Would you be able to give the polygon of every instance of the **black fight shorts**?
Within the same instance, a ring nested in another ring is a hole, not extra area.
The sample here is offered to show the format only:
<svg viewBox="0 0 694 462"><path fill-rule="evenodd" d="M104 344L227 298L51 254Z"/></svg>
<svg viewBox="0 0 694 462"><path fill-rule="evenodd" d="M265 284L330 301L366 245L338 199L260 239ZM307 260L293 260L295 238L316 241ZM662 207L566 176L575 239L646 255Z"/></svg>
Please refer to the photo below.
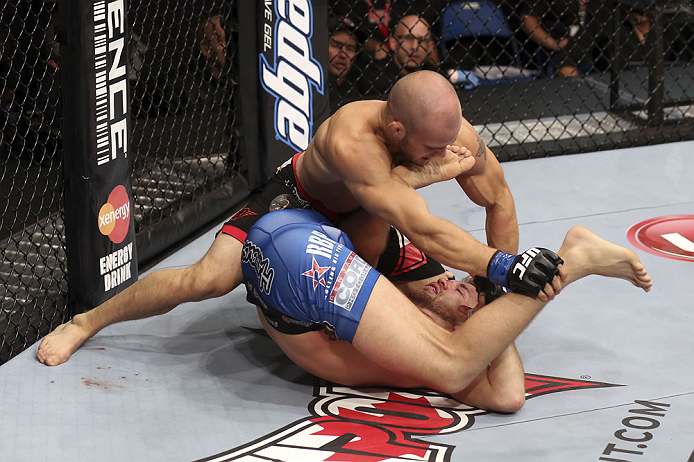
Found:
<svg viewBox="0 0 694 462"><path fill-rule="evenodd" d="M272 211L288 209L311 209L321 213L334 223L338 223L342 216L326 208L321 202L310 197L306 194L296 178L295 171L296 162L301 153L297 153L278 168L276 173L263 188L259 193L252 196L248 204L233 215L223 226L219 232L232 236L243 243L251 227L263 216Z"/></svg>

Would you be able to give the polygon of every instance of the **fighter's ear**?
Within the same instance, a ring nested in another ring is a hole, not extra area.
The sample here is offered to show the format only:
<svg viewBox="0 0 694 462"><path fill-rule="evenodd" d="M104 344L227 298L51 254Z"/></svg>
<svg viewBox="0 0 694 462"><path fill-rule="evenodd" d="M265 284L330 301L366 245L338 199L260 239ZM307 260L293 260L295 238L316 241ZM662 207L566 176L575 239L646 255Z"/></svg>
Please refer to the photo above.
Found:
<svg viewBox="0 0 694 462"><path fill-rule="evenodd" d="M402 141L405 136L405 127L400 121L394 120L387 124L388 131L391 136L398 141Z"/></svg>

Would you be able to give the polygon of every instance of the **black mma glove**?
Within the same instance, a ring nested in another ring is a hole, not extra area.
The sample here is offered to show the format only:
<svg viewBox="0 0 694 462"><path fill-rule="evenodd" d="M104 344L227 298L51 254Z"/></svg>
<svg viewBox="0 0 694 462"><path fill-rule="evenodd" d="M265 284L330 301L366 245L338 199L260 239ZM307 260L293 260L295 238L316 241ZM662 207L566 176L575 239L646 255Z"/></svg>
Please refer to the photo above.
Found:
<svg viewBox="0 0 694 462"><path fill-rule="evenodd" d="M506 290L501 285L495 284L490 281L485 277L479 276L475 276L473 281L476 288L478 294L485 294L485 304L488 304L495 300L506 293Z"/></svg>
<svg viewBox="0 0 694 462"><path fill-rule="evenodd" d="M535 298L545 285L551 282L554 276L559 274L557 266L564 262L559 256L550 250L542 248L531 248L517 256L500 251L496 252L490 260L487 270L488 277L490 281L508 288L514 292L530 296Z"/></svg>

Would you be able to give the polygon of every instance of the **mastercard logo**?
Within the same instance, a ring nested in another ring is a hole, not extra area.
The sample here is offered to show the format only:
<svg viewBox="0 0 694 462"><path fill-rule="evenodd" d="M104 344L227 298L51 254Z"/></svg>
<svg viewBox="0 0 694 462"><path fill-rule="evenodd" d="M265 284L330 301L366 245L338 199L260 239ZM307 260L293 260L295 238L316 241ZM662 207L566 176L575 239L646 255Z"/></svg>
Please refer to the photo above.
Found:
<svg viewBox="0 0 694 462"><path fill-rule="evenodd" d="M636 247L649 253L668 258L677 260L694 262L694 215L675 215L655 218L641 222L631 227L627 233L628 240Z"/></svg>
<svg viewBox="0 0 694 462"><path fill-rule="evenodd" d="M106 203L100 209L98 215L98 227L101 234L108 236L111 241L117 244L122 242L125 238L128 232L130 225L130 200L124 185L117 185L111 192Z"/></svg>

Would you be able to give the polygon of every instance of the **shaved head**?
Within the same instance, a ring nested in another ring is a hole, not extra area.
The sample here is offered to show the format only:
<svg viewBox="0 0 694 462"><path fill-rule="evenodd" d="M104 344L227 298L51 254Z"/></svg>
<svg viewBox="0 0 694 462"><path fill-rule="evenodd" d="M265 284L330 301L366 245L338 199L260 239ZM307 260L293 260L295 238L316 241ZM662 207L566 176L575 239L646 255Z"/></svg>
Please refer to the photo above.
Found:
<svg viewBox="0 0 694 462"><path fill-rule="evenodd" d="M393 86L387 101L387 107L394 119L402 123L407 131L420 132L424 130L439 129L453 130L457 132L462 122L461 106L457 95L452 85L441 75L432 71L422 70L404 76Z"/></svg>

